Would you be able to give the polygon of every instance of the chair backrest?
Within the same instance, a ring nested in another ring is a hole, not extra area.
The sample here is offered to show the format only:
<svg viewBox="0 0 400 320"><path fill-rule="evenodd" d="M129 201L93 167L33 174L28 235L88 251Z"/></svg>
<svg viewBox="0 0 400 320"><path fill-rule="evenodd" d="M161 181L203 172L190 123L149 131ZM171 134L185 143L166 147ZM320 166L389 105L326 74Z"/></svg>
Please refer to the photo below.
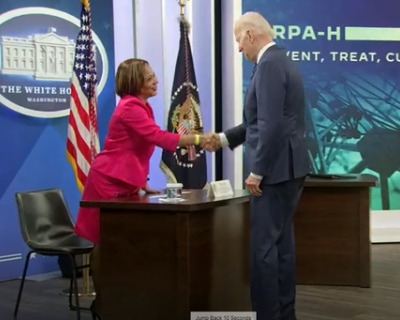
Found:
<svg viewBox="0 0 400 320"><path fill-rule="evenodd" d="M32 248L36 248L39 246L47 246L58 242L74 233L73 229L74 225L72 219L61 190L59 189L47 189L25 192L16 192L16 199L22 236L27 245Z"/></svg>

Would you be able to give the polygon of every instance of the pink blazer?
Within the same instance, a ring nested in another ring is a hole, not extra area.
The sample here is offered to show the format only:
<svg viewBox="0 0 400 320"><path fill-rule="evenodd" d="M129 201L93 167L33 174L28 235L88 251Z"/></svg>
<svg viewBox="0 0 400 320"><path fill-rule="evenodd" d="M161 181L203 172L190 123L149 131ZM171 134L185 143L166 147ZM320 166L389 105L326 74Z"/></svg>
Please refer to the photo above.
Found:
<svg viewBox="0 0 400 320"><path fill-rule="evenodd" d="M149 169L149 165L150 159L156 146L171 152L175 151L178 144L180 135L168 132L163 130L155 123L153 111L149 103L144 104L141 100L133 96L126 96L121 98L110 120L108 132L104 145L103 151L97 156L92 164L92 168L108 176L121 180L134 186L142 188L146 186Z"/></svg>

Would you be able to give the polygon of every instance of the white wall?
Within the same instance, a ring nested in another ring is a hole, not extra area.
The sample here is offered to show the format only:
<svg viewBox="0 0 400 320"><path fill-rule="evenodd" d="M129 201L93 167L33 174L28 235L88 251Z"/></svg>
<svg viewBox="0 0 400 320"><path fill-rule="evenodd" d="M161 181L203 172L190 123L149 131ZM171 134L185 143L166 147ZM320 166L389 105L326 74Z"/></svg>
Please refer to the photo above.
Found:
<svg viewBox="0 0 400 320"><path fill-rule="evenodd" d="M221 1L219 0L190 0L192 11L192 21L193 29L191 34L193 38L191 42L194 56L194 61L198 86L200 91L200 98L203 112L204 132L215 131L215 114L216 110L215 99L215 48L214 5L214 1ZM209 181L215 180L215 153L207 153L207 163L213 166L208 165L208 173Z"/></svg>
<svg viewBox="0 0 400 320"><path fill-rule="evenodd" d="M371 239L372 243L389 243L400 242L400 210L377 210L375 211L371 211Z"/></svg>
<svg viewBox="0 0 400 320"><path fill-rule="evenodd" d="M133 57L135 53L135 44L134 23L135 25L134 16L134 4L132 0L119 0L113 1L114 29L114 43L115 65L115 71L117 70L118 66L121 62L125 60ZM117 102L120 99L116 96Z"/></svg>
<svg viewBox="0 0 400 320"><path fill-rule="evenodd" d="M116 67L125 59L134 56L149 61L159 80L159 88L158 95L149 101L154 110L156 122L164 129L166 128L166 119L169 108L176 61L178 52L180 35L179 26L180 8L177 1L173 0L119 0L113 2L118 4L114 12L115 26L115 45ZM214 96L214 25L213 14L214 0L189 0L186 7L186 18L191 24L191 31L190 36L196 75L199 91L204 128L205 132L214 130L215 101ZM151 187L159 189L165 187L166 180L164 175L159 168L162 151L157 147L150 164L150 175ZM207 153L208 181L213 181L215 176L214 167L214 155Z"/></svg>
<svg viewBox="0 0 400 320"><path fill-rule="evenodd" d="M222 105L223 131L242 123L243 117L243 89L242 54L239 53L233 32L235 22L242 14L241 0L226 0L222 2L222 87ZM223 149L223 178L230 180L234 189L243 189L243 148L239 147L232 151L227 148Z"/></svg>

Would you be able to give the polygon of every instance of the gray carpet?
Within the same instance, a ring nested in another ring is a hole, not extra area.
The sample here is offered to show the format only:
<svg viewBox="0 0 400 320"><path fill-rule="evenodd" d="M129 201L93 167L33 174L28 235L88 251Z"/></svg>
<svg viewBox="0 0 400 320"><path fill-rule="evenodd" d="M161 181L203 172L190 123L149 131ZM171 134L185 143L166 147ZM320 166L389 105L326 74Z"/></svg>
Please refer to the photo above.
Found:
<svg viewBox="0 0 400 320"><path fill-rule="evenodd" d="M32 277L26 281L22 297L18 315L18 320L71 320L76 319L76 312L69 310L68 302L68 298L62 291L69 288L69 280L60 278L48 279L41 277ZM0 320L12 320L16 300L20 284L19 280L0 282ZM87 297L82 297L80 301L83 307L89 307L93 298ZM81 320L92 320L89 311L81 311Z"/></svg>
<svg viewBox="0 0 400 320"><path fill-rule="evenodd" d="M373 245L372 250L372 289L366 289L347 287L297 286L297 315L299 320L400 320L400 243L392 245ZM22 299L18 320L71 320L76 319L75 312L69 310L67 297L61 292L69 287L68 279L40 277L32 277L27 281ZM0 283L0 320L12 320L14 307L20 282L19 280ZM89 311L83 311L81 320L92 320ZM82 304L87 307L91 304L92 298L82 298Z"/></svg>

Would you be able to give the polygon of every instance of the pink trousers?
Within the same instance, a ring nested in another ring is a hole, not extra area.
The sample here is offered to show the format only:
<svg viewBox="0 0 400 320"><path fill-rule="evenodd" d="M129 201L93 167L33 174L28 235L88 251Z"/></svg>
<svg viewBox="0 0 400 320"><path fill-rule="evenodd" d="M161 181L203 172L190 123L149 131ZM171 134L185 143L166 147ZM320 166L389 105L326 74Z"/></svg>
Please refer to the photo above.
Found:
<svg viewBox="0 0 400 320"><path fill-rule="evenodd" d="M115 179L108 176L95 170L91 169L87 178L82 196L82 200L96 200L111 199L121 197L125 197L139 193L140 188L126 183L120 180ZM100 242L100 228L99 209L95 208L80 208L78 212L75 228L75 232L80 236L89 240L96 244Z"/></svg>

